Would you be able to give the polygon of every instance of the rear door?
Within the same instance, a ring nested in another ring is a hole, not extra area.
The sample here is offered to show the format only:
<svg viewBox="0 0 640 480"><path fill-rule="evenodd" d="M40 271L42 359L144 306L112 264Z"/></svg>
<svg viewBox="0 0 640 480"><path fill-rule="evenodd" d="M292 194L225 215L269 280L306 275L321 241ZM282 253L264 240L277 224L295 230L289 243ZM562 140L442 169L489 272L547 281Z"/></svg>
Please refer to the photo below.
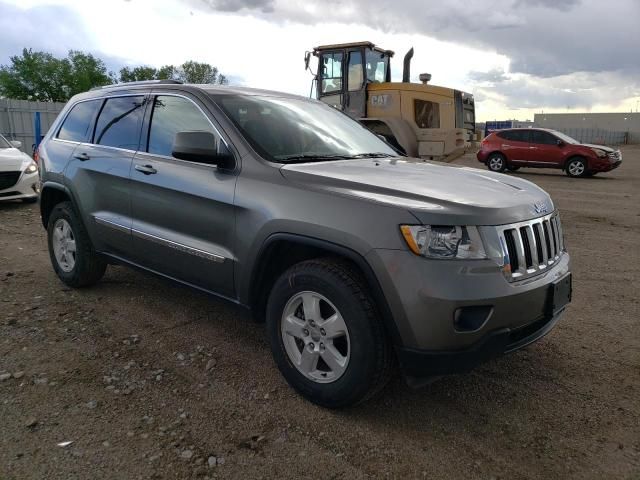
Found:
<svg viewBox="0 0 640 480"><path fill-rule="evenodd" d="M500 151L505 155L510 162L516 165L526 165L529 152L529 145L530 134L529 130L507 130L503 131L497 132L496 136L500 139L499 146Z"/></svg>
<svg viewBox="0 0 640 480"><path fill-rule="evenodd" d="M130 170L132 159L139 146L141 129L147 101L146 93L113 96L104 99L87 142L78 145L66 170L66 176L75 193L84 216L85 225L88 229L96 249L128 258L131 250Z"/></svg>
<svg viewBox="0 0 640 480"><path fill-rule="evenodd" d="M233 244L235 229L234 199L236 172L223 171L212 165L176 159L171 154L176 133L182 131L205 131L213 133L218 143L223 141L214 119L198 99L185 92L179 94L166 92L154 95L147 117L143 145L135 156L131 171L132 193L132 240L134 247L135 261L144 267L230 298L234 295L233 278L234 259Z"/></svg>
<svg viewBox="0 0 640 480"><path fill-rule="evenodd" d="M529 148L528 163L529 166L549 167L558 167L563 165L563 149L559 146L557 137L548 132L541 130L531 130L531 144Z"/></svg>

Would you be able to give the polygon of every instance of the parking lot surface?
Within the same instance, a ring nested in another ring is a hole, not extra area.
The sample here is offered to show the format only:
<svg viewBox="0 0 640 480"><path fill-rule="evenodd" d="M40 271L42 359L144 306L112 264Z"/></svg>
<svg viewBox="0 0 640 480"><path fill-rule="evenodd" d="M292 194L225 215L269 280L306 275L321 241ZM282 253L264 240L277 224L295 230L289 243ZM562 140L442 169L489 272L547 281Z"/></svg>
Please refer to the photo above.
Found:
<svg viewBox="0 0 640 480"><path fill-rule="evenodd" d="M558 170L522 170L513 174L531 181L549 191L561 212L567 246L573 258L574 301L556 328L547 337L525 349L486 364L469 374L444 378L420 390L411 390L397 377L377 399L344 411L328 411L306 402L289 388L272 362L263 325L252 323L242 312L208 296L124 267L109 267L103 281L90 289L70 290L59 281L51 268L37 205L0 203L0 478L282 478L463 478L467 479L640 478L640 320L638 286L640 263L640 148L623 148L624 163L618 170L586 179L570 179ZM482 167L470 154L455 163Z"/></svg>

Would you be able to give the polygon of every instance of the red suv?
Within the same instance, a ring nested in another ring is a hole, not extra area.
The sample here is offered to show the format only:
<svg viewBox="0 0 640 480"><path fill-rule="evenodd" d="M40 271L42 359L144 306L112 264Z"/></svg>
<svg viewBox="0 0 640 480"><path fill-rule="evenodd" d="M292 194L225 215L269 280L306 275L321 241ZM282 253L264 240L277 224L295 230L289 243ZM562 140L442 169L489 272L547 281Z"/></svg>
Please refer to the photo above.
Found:
<svg viewBox="0 0 640 480"><path fill-rule="evenodd" d="M477 154L478 161L486 164L489 170L497 172L508 170L514 171L522 167L549 168L555 168L564 170L568 176L575 177L591 176L599 172L606 172L616 168L622 163L622 156L620 151L609 147L600 145L582 144L576 140L558 131L546 129L529 129L510 129L497 131L490 134L482 140L480 150Z"/></svg>

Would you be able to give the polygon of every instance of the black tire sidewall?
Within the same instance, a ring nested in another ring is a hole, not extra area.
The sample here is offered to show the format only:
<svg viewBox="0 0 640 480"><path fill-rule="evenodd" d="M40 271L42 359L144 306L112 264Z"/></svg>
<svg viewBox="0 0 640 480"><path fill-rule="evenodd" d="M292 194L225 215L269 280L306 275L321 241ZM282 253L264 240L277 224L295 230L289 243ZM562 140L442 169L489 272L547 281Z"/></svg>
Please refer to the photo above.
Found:
<svg viewBox="0 0 640 480"><path fill-rule="evenodd" d="M506 160L504 156L500 154L493 154L488 157L487 162L486 164L488 169L493 172L499 173L504 172L504 171L507 167L506 162ZM500 169L496 170L492 169L490 165L491 165L491 160L494 158L499 158L502 162L502 166Z"/></svg>
<svg viewBox="0 0 640 480"><path fill-rule="evenodd" d="M361 300L352 296L349 286L338 277L312 264L307 264L302 268L292 268L277 280L271 292L267 306L267 327L272 352L278 367L289 384L312 402L330 408L337 408L354 404L365 397L370 388L376 373L376 347L380 348L372 331L371 319L367 309L371 307L363 304ZM307 378L295 368L285 350L280 331L283 311L288 301L296 294L304 291L313 291L326 297L339 311L346 323L350 341L350 357L347 369L339 379L331 383L317 383Z"/></svg>
<svg viewBox="0 0 640 480"><path fill-rule="evenodd" d="M57 276L66 284L73 287L83 286L86 282L83 273L89 269L89 264L88 252L92 251L91 244L83 225L80 222L70 202L62 202L54 207L48 219L47 232L47 240L50 257L53 268ZM66 220L71 227L76 244L76 254L75 265L71 271L65 272L59 265L54 253L52 242L55 223L61 219Z"/></svg>
<svg viewBox="0 0 640 480"><path fill-rule="evenodd" d="M565 172L566 170L567 175L573 178L578 178L583 177L587 175L587 166L586 162L582 159L578 158L573 158L568 161L566 165ZM583 172L579 175L574 175L570 173L569 167L570 167L572 163L580 163L582 164L584 168Z"/></svg>

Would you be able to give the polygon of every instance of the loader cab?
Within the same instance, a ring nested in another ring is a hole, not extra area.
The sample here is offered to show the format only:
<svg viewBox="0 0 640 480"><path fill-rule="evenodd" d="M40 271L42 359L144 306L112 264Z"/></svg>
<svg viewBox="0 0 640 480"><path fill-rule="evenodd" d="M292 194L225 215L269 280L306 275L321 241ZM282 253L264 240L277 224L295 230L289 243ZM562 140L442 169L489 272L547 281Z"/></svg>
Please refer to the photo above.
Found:
<svg viewBox="0 0 640 480"><path fill-rule="evenodd" d="M371 83L391 82L390 59L395 52L381 49L369 42L358 43L330 45L315 47L312 54L318 58L318 69L316 75L316 98L323 102L341 110L353 118L358 119L366 117L367 85Z"/></svg>

